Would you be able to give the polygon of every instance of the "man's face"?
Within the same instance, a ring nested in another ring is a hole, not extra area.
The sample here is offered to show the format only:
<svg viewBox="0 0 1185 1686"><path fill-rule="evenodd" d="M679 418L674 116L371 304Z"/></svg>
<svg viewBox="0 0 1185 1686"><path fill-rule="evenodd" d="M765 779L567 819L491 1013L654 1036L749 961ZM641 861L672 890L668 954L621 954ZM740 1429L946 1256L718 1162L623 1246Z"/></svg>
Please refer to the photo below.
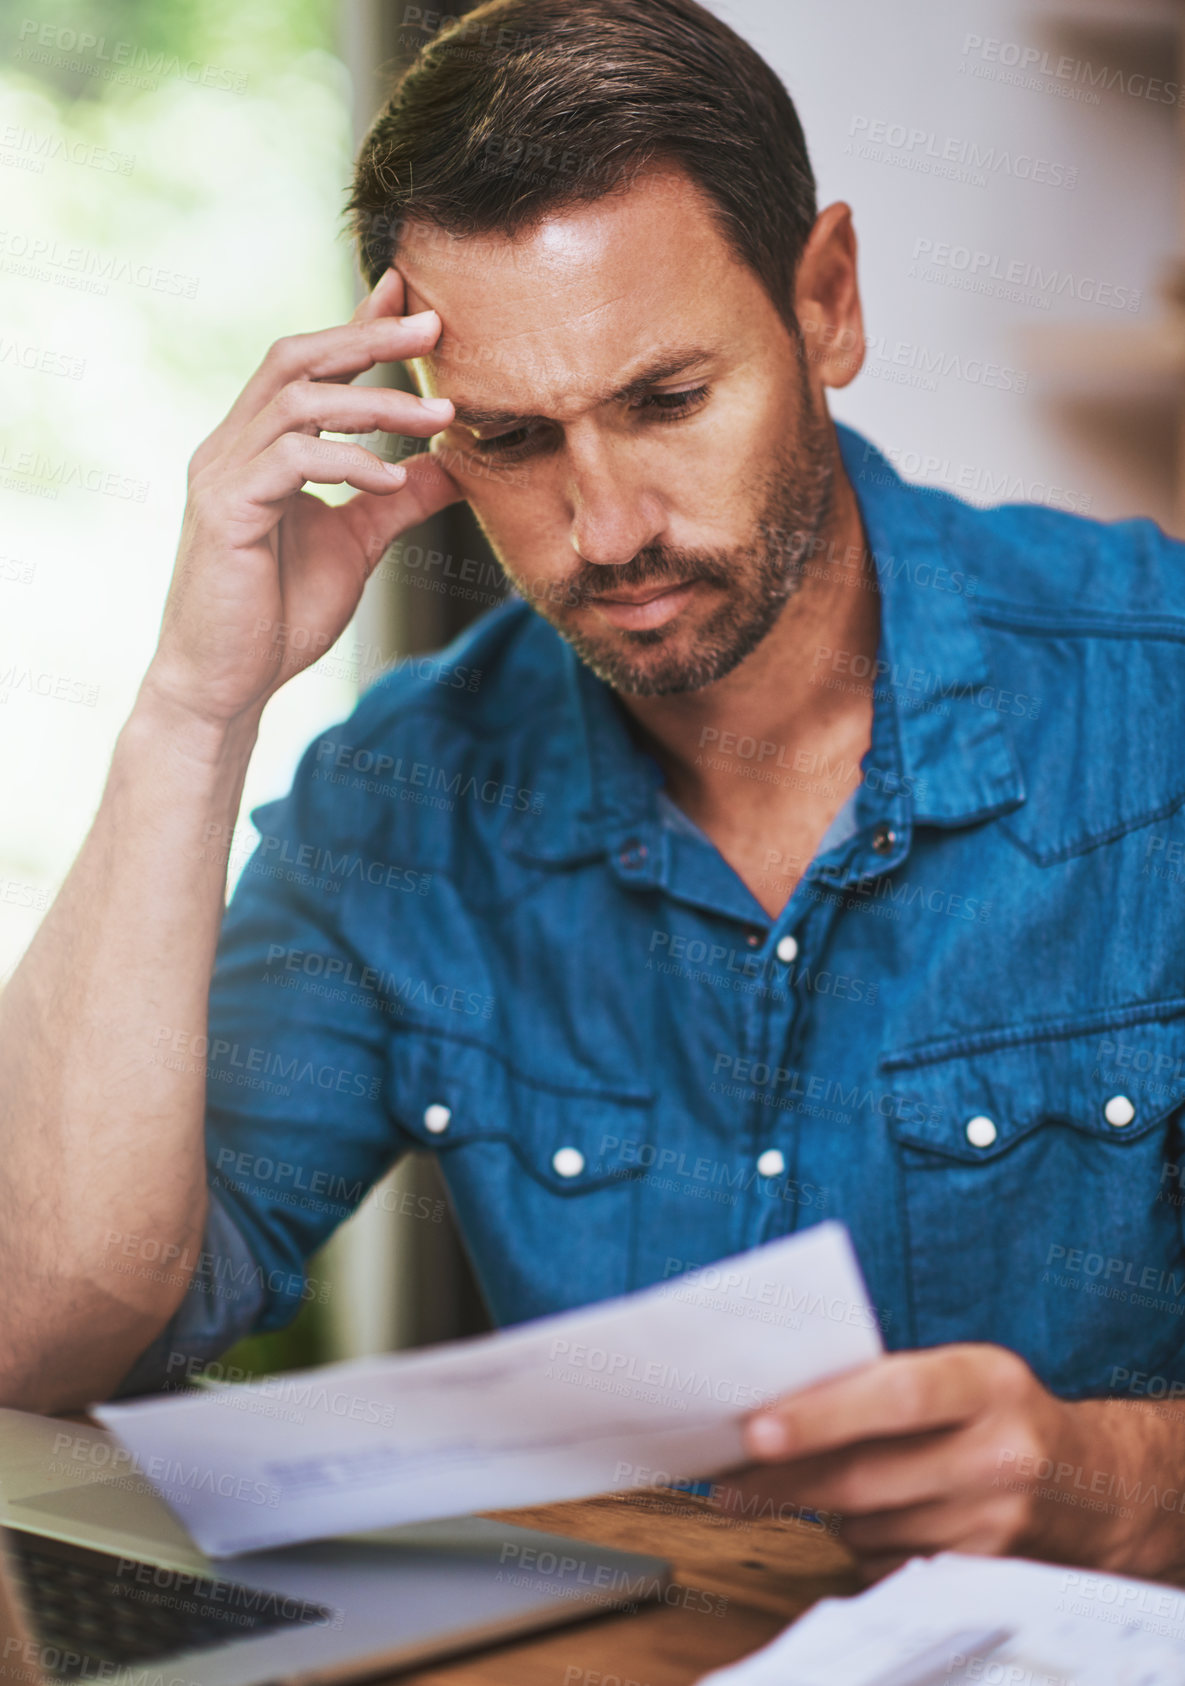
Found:
<svg viewBox="0 0 1185 1686"><path fill-rule="evenodd" d="M833 443L820 393L811 391L798 345L755 275L730 252L700 191L682 173L656 172L603 199L556 213L513 239L491 234L455 241L432 229L412 230L401 243L396 261L408 284L408 309L436 308L444 326L436 351L416 367L423 392L452 399L457 419L434 444L480 521L511 581L606 682L625 694L652 695L697 689L726 675L760 642L801 580L803 560L828 518L833 482Z"/></svg>

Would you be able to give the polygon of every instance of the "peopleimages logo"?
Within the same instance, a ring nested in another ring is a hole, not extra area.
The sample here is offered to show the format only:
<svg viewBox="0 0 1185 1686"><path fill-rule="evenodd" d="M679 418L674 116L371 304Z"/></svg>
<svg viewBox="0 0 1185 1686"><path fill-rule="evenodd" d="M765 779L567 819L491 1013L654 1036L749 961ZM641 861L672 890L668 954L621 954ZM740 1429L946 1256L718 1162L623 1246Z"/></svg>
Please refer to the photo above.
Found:
<svg viewBox="0 0 1185 1686"><path fill-rule="evenodd" d="M185 1504L194 1492L214 1493L247 1503L274 1507L279 1504L280 1488L269 1483L217 1471L208 1465L183 1461L160 1455L152 1455L142 1459L139 1455L103 1442L90 1442L66 1431L55 1435L53 1450L56 1455L68 1451L71 1459L92 1468L99 1467L115 1472L142 1477L168 1492L171 1502Z"/></svg>
<svg viewBox="0 0 1185 1686"><path fill-rule="evenodd" d="M1094 61L1069 54L1056 55L1037 46L970 33L965 36L959 73L1098 105L1101 90L1164 105L1185 105L1185 91L1179 81L1158 77L1139 70Z"/></svg>
<svg viewBox="0 0 1185 1686"><path fill-rule="evenodd" d="M205 88L238 93L246 91L247 77L244 72L195 60L183 60L177 55L85 30L25 17L17 30L19 44L12 55L17 61L61 67L146 89L154 88L161 78L174 78Z"/></svg>
<svg viewBox="0 0 1185 1686"><path fill-rule="evenodd" d="M0 230L0 267L5 271L104 296L114 282L191 299L196 297L201 278L170 270L166 267L111 254L18 230Z"/></svg>
<svg viewBox="0 0 1185 1686"><path fill-rule="evenodd" d="M1046 267L1032 260L1013 258L951 242L922 237L915 240L909 278L936 281L998 296L1013 297L1019 302L1039 303L1041 308L1049 308L1055 298L1069 298L1118 310L1139 311L1143 295L1138 289L1052 267Z"/></svg>
<svg viewBox="0 0 1185 1686"><path fill-rule="evenodd" d="M856 114L851 120L847 153L872 161L898 165L918 173L931 174L983 187L992 176L1002 176L1071 190L1077 183L1078 172L1076 166L989 143L947 135L900 122Z"/></svg>

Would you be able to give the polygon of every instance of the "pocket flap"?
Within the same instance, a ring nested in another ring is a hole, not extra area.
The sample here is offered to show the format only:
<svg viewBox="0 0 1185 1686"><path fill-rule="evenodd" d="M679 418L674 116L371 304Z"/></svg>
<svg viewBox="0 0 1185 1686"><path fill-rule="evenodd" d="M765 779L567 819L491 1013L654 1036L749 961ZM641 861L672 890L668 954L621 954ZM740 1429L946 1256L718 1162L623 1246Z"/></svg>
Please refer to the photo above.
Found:
<svg viewBox="0 0 1185 1686"><path fill-rule="evenodd" d="M1185 998L1175 998L1068 1020L1039 1021L919 1044L883 1056L880 1063L894 1094L891 1129L899 1142L970 1163L995 1159L1034 1130L1051 1123L1115 1143L1140 1139L1185 1101Z"/></svg>
<svg viewBox="0 0 1185 1686"><path fill-rule="evenodd" d="M643 1175L646 1167L638 1162L638 1146L648 1139L653 1092L634 1085L600 1089L542 1081L522 1071L497 1050L469 1039L410 1029L395 1036L390 1055L392 1108L402 1129L427 1151L446 1152L478 1141L503 1141L527 1171L553 1192L574 1195Z"/></svg>

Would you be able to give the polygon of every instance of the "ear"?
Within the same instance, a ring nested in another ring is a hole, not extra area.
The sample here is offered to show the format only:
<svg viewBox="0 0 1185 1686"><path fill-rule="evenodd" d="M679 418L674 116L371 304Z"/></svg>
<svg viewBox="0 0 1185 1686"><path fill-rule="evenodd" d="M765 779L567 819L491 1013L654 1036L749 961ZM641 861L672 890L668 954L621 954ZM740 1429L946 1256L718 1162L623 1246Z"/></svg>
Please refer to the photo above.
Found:
<svg viewBox="0 0 1185 1686"><path fill-rule="evenodd" d="M850 206L838 201L819 213L800 260L796 277L795 310L805 343L810 382L820 396L821 387L845 387L862 367L865 346L857 273L857 245Z"/></svg>

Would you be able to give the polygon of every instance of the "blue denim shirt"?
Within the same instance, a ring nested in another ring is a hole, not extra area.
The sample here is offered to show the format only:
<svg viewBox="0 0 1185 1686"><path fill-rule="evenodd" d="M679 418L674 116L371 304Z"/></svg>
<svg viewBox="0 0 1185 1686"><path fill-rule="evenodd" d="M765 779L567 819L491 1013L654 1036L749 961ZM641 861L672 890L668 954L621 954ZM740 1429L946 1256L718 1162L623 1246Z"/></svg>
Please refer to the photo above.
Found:
<svg viewBox="0 0 1185 1686"><path fill-rule="evenodd" d="M503 1325L618 1294L831 1217L848 1224L890 1348L972 1339L1011 1346L1060 1394L1185 1390L1185 1307L1180 1118L1185 1096L1185 753L1185 550L1145 519L1108 525L1025 504L986 510L904 483L862 437L841 426L840 443L875 557L883 611L872 737L861 783L777 917L771 919L707 838L663 796L661 770L631 735L622 706L532 609L516 601L488 615L441 656L401 663L306 751L289 796L254 810L261 840L226 913L211 993L208 1140L213 1203L205 1257L183 1308L125 1385L144 1385L179 1350L212 1355L251 1327L277 1328L324 1288L305 1279L303 1262L406 1149L436 1153L493 1317ZM704 747L790 786L821 774L779 746L721 739ZM822 649L813 658L819 684L858 684L860 658ZM205 1055L181 1032L163 1038L162 1057Z"/></svg>

